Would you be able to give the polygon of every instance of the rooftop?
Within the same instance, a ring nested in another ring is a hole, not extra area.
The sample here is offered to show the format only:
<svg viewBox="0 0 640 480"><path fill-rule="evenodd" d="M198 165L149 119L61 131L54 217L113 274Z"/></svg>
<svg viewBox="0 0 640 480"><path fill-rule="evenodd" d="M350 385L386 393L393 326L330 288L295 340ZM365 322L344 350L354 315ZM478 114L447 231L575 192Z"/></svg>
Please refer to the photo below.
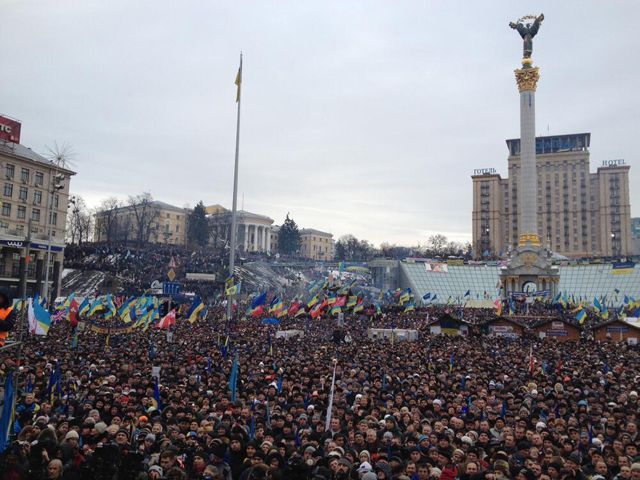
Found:
<svg viewBox="0 0 640 480"><path fill-rule="evenodd" d="M0 140L0 153L23 159L40 164L41 164L50 168L54 168L57 166L41 155L20 144ZM75 175L76 172L58 166L59 171L65 172L71 175Z"/></svg>
<svg viewBox="0 0 640 480"><path fill-rule="evenodd" d="M325 232L311 228L304 228L299 231L301 235L314 235L312 234L330 237L331 237L332 239L333 235L332 233Z"/></svg>

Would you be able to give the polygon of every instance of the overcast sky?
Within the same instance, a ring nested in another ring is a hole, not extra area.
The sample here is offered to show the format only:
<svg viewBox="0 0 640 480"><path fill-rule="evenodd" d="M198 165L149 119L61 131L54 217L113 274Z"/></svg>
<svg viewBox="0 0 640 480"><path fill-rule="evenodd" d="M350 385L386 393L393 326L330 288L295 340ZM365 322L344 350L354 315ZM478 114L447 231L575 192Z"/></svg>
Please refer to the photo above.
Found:
<svg viewBox="0 0 640 480"><path fill-rule="evenodd" d="M240 161L239 208L271 216L279 225L288 211L301 227L313 227L339 236L348 233L373 241L414 245L436 232L461 241L471 240L472 186L470 176L474 168L492 167L507 175L506 138L519 137L519 100L513 73L522 55L522 40L507 24L525 14L544 13L546 18L534 42L533 59L542 70L536 99L538 135L592 132L591 171L607 159L624 158L631 167L630 181L632 216L640 215L639 132L640 106L637 20L640 4L633 1L503 1L499 2L411 1L275 1L3 0L0 4L2 58L0 62L0 112L23 121L22 143L41 153L55 142L73 145L76 174L70 188L94 206L105 197L151 192L155 198L181 207L199 202L231 206L236 112L234 81L241 49L244 53L244 67Z"/></svg>

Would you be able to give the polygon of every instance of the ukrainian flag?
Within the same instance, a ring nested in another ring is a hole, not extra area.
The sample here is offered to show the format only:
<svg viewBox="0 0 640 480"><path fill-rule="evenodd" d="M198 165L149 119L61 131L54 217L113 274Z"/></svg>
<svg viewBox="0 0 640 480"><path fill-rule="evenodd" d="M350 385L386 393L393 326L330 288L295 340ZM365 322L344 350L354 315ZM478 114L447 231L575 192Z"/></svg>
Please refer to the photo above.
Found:
<svg viewBox="0 0 640 480"><path fill-rule="evenodd" d="M580 310L576 315L575 319L576 318L580 324L583 324L586 319L587 315L586 311L584 310Z"/></svg>
<svg viewBox="0 0 640 480"><path fill-rule="evenodd" d="M89 309L88 315L91 316L97 314L100 310L104 309L104 305L103 305L101 297L97 297L91 305Z"/></svg>
<svg viewBox="0 0 640 480"><path fill-rule="evenodd" d="M598 312L602 312L603 308L600 302L597 297L594 297L593 305L596 311L597 310Z"/></svg>
<svg viewBox="0 0 640 480"><path fill-rule="evenodd" d="M404 291L406 292L403 292L399 299L399 304L402 305L410 299L410 296L408 291Z"/></svg>
<svg viewBox="0 0 640 480"><path fill-rule="evenodd" d="M308 308L312 308L318 301L318 296L316 295L314 295L312 299L307 303Z"/></svg>
<svg viewBox="0 0 640 480"><path fill-rule="evenodd" d="M193 302L187 314L188 321L193 324L197 319L200 313L205 307L205 306L200 297L196 297Z"/></svg>

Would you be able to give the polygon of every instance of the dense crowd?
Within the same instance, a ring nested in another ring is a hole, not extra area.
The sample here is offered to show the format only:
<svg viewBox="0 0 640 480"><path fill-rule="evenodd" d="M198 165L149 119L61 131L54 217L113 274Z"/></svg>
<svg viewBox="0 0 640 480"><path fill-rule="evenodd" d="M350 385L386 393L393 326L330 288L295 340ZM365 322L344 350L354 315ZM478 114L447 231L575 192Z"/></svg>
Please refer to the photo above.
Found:
<svg viewBox="0 0 640 480"><path fill-rule="evenodd" d="M99 334L87 328L79 332L75 349L68 323L53 324L47 337L28 337L19 359L11 350L0 351L0 370L3 377L18 369L18 397L12 441L0 460L0 479L316 479L320 480L349 479L515 479L526 480L571 479L640 479L638 420L640 376L639 347L622 344L587 341L558 343L553 340L431 336L423 329L418 343L390 343L366 338L371 319L346 316L347 343L340 340L334 319L283 319L280 328L299 327L305 336L292 339L277 338L276 326L266 326L254 318L226 323L220 309L212 308L207 321L190 324L181 318L172 332L154 329L117 335ZM419 322L418 318L387 311L384 322ZM331 396L334 366L336 383ZM234 364L238 367L234 389Z"/></svg>
<svg viewBox="0 0 640 480"><path fill-rule="evenodd" d="M98 244L69 245L65 250L65 267L72 269L101 271L117 276L121 284L120 292L124 295L140 295L155 281L165 279L169 268L173 268L177 278L181 279L183 289L195 292L206 297L214 297L219 291L216 284L211 282L189 281L184 278L187 272L209 273L223 275L226 258L220 250L211 247L197 248L188 248L179 246L156 244L150 244L139 250L126 245L108 245L102 243Z"/></svg>

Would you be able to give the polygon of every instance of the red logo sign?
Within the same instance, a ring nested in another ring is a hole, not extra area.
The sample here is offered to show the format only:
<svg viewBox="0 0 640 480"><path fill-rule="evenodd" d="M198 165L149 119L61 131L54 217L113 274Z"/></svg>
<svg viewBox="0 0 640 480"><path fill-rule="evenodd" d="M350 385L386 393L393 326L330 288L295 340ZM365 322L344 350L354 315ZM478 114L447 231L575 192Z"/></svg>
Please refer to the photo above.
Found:
<svg viewBox="0 0 640 480"><path fill-rule="evenodd" d="M21 124L17 121L0 115L0 139L11 142L16 143L20 143L20 136Z"/></svg>

